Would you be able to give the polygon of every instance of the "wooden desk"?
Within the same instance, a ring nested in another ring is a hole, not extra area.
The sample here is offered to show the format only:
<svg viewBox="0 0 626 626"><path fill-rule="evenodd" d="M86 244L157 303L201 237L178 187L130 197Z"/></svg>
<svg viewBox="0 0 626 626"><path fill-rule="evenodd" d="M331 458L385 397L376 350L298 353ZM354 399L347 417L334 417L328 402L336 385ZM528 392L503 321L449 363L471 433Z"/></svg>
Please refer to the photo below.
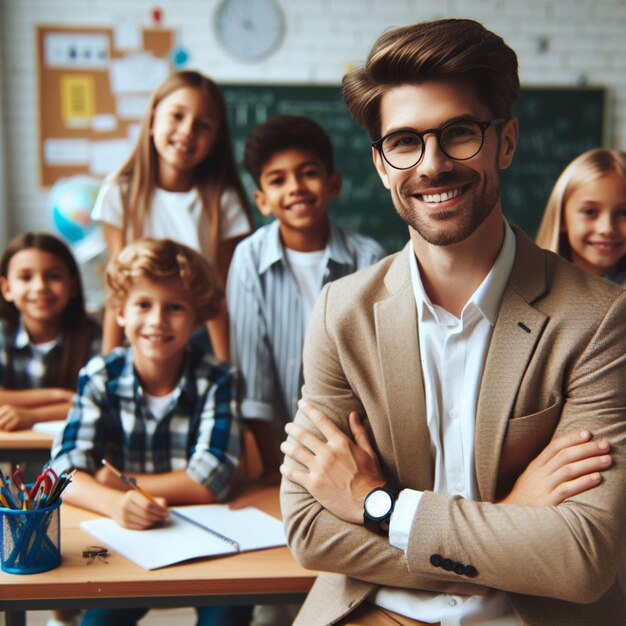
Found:
<svg viewBox="0 0 626 626"><path fill-rule="evenodd" d="M25 611L61 608L122 607L172 607L220 604L272 604L303 601L317 574L302 568L297 564L286 547L243 553L233 556L210 559L200 559L152 571L146 571L118 554L111 553L107 565L96 558L89 566L82 557L82 550L98 542L78 527L81 521L99 516L68 505L61 505L61 549L63 561L60 567L40 574L26 575L12 575L0 571L0 610L7 610L7 626L25 625ZM278 487L252 490L235 500L235 504L252 505L279 518Z"/></svg>
<svg viewBox="0 0 626 626"><path fill-rule="evenodd" d="M18 431L0 431L0 462L32 462L41 465L50 459L50 450L54 439L54 435L49 433L41 433L30 430L22 430Z"/></svg>

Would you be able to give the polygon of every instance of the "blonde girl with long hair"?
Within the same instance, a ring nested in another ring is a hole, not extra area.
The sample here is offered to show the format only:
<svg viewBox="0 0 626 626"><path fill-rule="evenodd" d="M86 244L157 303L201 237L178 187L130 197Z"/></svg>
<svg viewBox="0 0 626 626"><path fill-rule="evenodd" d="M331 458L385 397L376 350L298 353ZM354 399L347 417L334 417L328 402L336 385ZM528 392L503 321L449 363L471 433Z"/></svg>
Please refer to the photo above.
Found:
<svg viewBox="0 0 626 626"><path fill-rule="evenodd" d="M178 241L202 253L217 269L224 285L235 245L252 230L249 203L237 171L232 149L224 99L217 85L209 78L195 71L181 71L171 75L154 92L142 120L135 145L126 162L105 181L94 207L92 218L101 222L110 257L114 258L124 245L141 237L168 238ZM228 324L225 302L221 314L206 324L213 351L218 358L227 361L229 357ZM111 310L105 311L103 347L105 353L121 343L123 335Z"/></svg>
<svg viewBox="0 0 626 626"><path fill-rule="evenodd" d="M567 166L557 181L549 198L536 240L539 246L556 252L585 271L604 277L626 287L626 153L615 150L597 148L581 154Z"/></svg>

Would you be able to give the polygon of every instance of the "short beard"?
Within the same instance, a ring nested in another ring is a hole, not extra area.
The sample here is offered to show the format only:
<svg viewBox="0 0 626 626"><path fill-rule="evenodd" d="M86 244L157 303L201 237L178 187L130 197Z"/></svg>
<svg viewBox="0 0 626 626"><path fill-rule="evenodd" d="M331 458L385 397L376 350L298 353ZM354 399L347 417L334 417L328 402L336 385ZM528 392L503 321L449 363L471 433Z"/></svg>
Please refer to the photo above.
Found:
<svg viewBox="0 0 626 626"><path fill-rule="evenodd" d="M476 231L492 212L496 205L500 194L500 182L497 175L493 181L484 181L487 186L480 197L475 197L472 205L464 208L458 207L453 211L442 211L426 217L411 207L412 195L421 194L420 189L409 181L400 188L400 197L394 194L393 199L396 210L400 217L429 244L437 246L450 246L465 240ZM435 182L429 181L427 185L421 185L422 189L427 189L440 186L448 186L461 187L479 181L479 176L472 172L462 176L452 172L441 176ZM462 210L462 219L457 228L445 228L445 222L458 215L459 208ZM439 222L444 226L440 229L433 227L433 221Z"/></svg>

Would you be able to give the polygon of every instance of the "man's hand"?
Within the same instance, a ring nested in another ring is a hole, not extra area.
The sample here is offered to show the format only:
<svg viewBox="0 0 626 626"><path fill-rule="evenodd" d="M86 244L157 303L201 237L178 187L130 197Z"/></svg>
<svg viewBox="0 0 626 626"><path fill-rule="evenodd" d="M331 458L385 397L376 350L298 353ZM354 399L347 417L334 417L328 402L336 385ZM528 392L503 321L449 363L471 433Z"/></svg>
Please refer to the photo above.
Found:
<svg viewBox="0 0 626 626"><path fill-rule="evenodd" d="M169 512L167 508L167 504L164 498L156 498L157 504L150 501L137 491L132 490L120 494L119 505L113 508L111 516L119 525L129 529L140 530L148 528L158 524L166 522L169 518Z"/></svg>
<svg viewBox="0 0 626 626"><path fill-rule="evenodd" d="M362 425L356 412L350 412L349 423L354 442L347 436L323 413L302 399L298 404L301 411L318 429L325 438L325 441L306 429L294 423L287 424L285 429L294 441L287 440L281 444L281 450L290 459L302 465L304 469L282 464L280 470L283 476L303 487L327 510L342 520L363 525L363 503L366 496L373 488L383 485L385 481L382 474L376 454L370 444L366 429Z"/></svg>
<svg viewBox="0 0 626 626"><path fill-rule="evenodd" d="M31 428L33 424L33 420L31 414L27 409L23 409L8 404L0 406L0 431L7 431L22 430Z"/></svg>
<svg viewBox="0 0 626 626"><path fill-rule="evenodd" d="M613 462L608 453L610 444L605 440L593 441L591 432L585 430L567 434L552 441L528 466L516 482L511 492L501 503L528 506L554 506L601 483L602 479L600 472L609 468Z"/></svg>

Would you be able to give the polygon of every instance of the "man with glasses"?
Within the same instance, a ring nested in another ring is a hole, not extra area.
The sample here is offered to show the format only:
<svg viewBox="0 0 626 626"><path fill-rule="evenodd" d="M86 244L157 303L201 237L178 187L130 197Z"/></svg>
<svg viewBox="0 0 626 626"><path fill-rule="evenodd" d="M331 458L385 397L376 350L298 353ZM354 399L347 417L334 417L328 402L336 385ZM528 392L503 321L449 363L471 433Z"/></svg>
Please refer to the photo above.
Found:
<svg viewBox="0 0 626 626"><path fill-rule="evenodd" d="M302 626L328 624L557 625L626 624L626 605L615 573L624 538L626 457L626 346L624 340L626 292L581 272L557 256L540 249L504 219L500 201L500 171L512 163L519 127L511 111L519 90L516 54L496 35L470 20L442 20L394 29L378 38L364 66L344 77L344 98L351 113L371 133L373 164L409 229L410 241L404 250L361 272L326 286L311 318L304 354L304 400L293 424L288 424L281 498L290 548L305 567L332 572L320 575L295 623Z"/></svg>

